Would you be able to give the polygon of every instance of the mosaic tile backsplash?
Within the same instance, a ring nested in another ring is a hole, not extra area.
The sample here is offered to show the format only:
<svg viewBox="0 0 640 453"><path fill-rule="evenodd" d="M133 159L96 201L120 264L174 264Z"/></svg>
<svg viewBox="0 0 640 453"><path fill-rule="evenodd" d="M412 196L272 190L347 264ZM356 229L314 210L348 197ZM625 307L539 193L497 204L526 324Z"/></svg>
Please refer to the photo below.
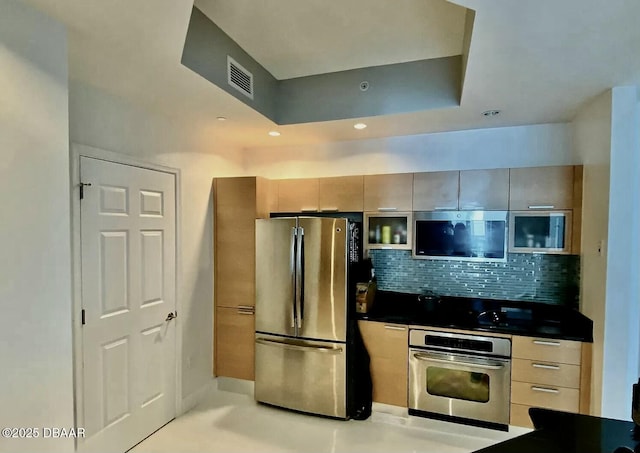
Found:
<svg viewBox="0 0 640 453"><path fill-rule="evenodd" d="M412 259L411 250L369 250L377 278L378 288L382 290L412 293L421 293L431 291L439 295L478 297L490 299L522 300L566 305L578 308L580 255L508 254L507 262L481 262L457 260L434 260Z"/></svg>

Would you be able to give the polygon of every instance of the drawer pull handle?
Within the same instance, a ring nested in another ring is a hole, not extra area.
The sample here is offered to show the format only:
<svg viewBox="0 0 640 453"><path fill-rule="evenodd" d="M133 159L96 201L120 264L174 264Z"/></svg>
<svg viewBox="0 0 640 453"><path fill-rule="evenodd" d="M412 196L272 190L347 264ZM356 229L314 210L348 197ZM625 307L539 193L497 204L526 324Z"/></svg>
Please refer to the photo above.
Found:
<svg viewBox="0 0 640 453"><path fill-rule="evenodd" d="M397 208L395 207L378 207L378 211L383 212L390 212L397 211Z"/></svg>
<svg viewBox="0 0 640 453"><path fill-rule="evenodd" d="M389 325L384 325L384 328L388 330L401 331L405 331L406 329L406 327L395 326Z"/></svg>
<svg viewBox="0 0 640 453"><path fill-rule="evenodd" d="M551 370L559 370L560 368L560 366L556 365L550 365L544 364L534 363L533 362L532 367L537 368Z"/></svg>
<svg viewBox="0 0 640 453"><path fill-rule="evenodd" d="M554 209L555 207L555 205L530 205L529 204L528 209Z"/></svg>
<svg viewBox="0 0 640 453"><path fill-rule="evenodd" d="M561 392L558 389L550 388L535 386L531 386L531 390L539 392L550 393L557 394Z"/></svg>
<svg viewBox="0 0 640 453"><path fill-rule="evenodd" d="M560 342L554 341L537 340L533 340L533 343L537 345L550 346L560 346Z"/></svg>
<svg viewBox="0 0 640 453"><path fill-rule="evenodd" d="M436 206L435 205L434 210L455 210L458 208L455 206Z"/></svg>

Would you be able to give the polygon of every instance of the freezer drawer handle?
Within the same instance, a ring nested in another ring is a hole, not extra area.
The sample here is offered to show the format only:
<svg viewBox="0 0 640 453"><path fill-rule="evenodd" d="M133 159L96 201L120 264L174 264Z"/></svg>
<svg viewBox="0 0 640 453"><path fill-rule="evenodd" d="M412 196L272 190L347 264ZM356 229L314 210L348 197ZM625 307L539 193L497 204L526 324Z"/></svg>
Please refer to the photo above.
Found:
<svg viewBox="0 0 640 453"><path fill-rule="evenodd" d="M329 354L336 355L342 353L342 348L337 348L321 346L305 346L286 343L278 341L261 338L256 338L256 343L268 346L274 346L281 347L286 349L303 351L312 352L316 352Z"/></svg>
<svg viewBox="0 0 640 453"><path fill-rule="evenodd" d="M490 362L488 361L480 363L474 363L457 360L453 359L454 360L441 359L429 354L416 353L412 355L417 359L423 361L430 361L434 362L452 364L463 365L475 368L494 370L502 369L504 365L494 362Z"/></svg>

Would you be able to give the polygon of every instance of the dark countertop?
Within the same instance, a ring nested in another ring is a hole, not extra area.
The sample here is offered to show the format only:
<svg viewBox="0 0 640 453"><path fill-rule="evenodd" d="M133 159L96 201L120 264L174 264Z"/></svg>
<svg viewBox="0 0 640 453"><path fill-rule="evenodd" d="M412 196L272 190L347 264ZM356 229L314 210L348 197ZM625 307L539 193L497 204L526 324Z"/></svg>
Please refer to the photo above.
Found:
<svg viewBox="0 0 640 453"><path fill-rule="evenodd" d="M617 420L537 408L533 408L529 412L536 428L534 431L474 452L477 453L612 453L618 448L622 446L629 448L629 452L640 452L640 432L634 432L634 423L630 421Z"/></svg>
<svg viewBox="0 0 640 453"><path fill-rule="evenodd" d="M593 322L578 311L565 306L531 302L445 296L422 296L417 294L377 291L371 311L366 314L358 314L358 319L401 324L451 328L469 330L582 341L593 342Z"/></svg>

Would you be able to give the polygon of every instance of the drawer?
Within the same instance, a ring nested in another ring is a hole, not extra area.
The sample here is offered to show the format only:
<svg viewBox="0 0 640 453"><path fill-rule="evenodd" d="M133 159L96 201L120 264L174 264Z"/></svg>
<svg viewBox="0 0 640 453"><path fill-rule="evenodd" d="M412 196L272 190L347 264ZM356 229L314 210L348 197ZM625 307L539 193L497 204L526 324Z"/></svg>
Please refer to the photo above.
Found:
<svg viewBox="0 0 640 453"><path fill-rule="evenodd" d="M531 428L533 428L533 424L528 413L528 409L532 406L521 405L519 404L511 404L510 409L510 425Z"/></svg>
<svg viewBox="0 0 640 453"><path fill-rule="evenodd" d="M580 366L553 362L541 361L537 361L516 358L512 360L512 380L563 387L576 388L580 388Z"/></svg>
<svg viewBox="0 0 640 453"><path fill-rule="evenodd" d="M512 341L512 358L518 358L529 359L539 361L554 362L568 364L580 365L581 359L581 351L582 343L578 341L560 340L520 336L513 336Z"/></svg>
<svg viewBox="0 0 640 453"><path fill-rule="evenodd" d="M578 412L579 408L579 390L574 388L568 388L556 386L544 385L515 381L512 381L511 398L511 403L523 405L541 407L570 412Z"/></svg>

